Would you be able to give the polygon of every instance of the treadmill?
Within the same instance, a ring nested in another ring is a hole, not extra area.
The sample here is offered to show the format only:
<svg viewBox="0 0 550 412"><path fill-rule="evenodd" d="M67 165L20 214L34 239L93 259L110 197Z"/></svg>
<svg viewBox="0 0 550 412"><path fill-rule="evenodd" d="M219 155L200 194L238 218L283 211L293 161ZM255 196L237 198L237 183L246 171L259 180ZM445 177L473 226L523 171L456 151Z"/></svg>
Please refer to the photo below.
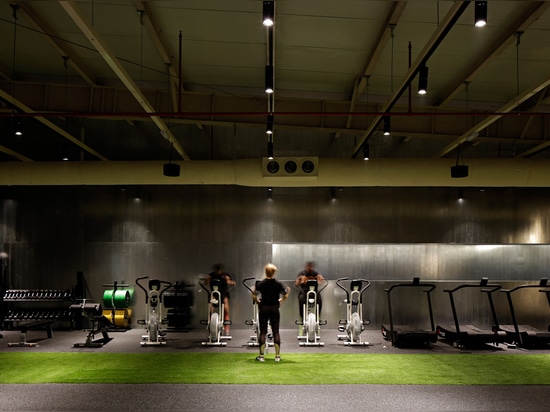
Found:
<svg viewBox="0 0 550 412"><path fill-rule="evenodd" d="M392 342L392 346L402 347L407 346L414 346L423 345L430 346L430 343L437 343L437 334L434 327L433 313L430 293L436 286L432 284L422 283L418 277L414 277L412 283L396 284L385 290L387 294L389 317L389 325L382 325L381 330L384 339ZM391 297L391 292L396 289L404 287L415 287L426 288L422 291L426 293L431 327L431 330L426 330L415 326L399 324L394 324Z"/></svg>
<svg viewBox="0 0 550 412"><path fill-rule="evenodd" d="M509 290L501 290L501 292L506 293L508 303L513 324L509 325L498 325L499 329L505 332L507 335L511 344L516 345L523 348L528 347L541 346L550 343L550 327L549 325L548 330L538 329L532 326L523 324L518 324L515 310L512 299L512 293L518 290L529 288L540 288L538 292L545 293L550 306L550 286L547 278L541 278L538 284L529 284L517 286Z"/></svg>
<svg viewBox="0 0 550 412"><path fill-rule="evenodd" d="M450 342L456 347L463 348L469 346L477 346L491 343L495 345L506 342L507 337L505 332L498 329L498 324L492 296L493 292L501 289L501 285L488 283L488 278L484 277L479 284L462 284L451 290L443 290L449 294L450 302L454 320L454 324L442 324L437 326L437 331L438 335L445 340ZM459 324L454 298L456 292L466 288L479 288L481 292L486 293L488 298L493 320L493 327L490 329L484 329L474 325L469 324L463 325Z"/></svg>

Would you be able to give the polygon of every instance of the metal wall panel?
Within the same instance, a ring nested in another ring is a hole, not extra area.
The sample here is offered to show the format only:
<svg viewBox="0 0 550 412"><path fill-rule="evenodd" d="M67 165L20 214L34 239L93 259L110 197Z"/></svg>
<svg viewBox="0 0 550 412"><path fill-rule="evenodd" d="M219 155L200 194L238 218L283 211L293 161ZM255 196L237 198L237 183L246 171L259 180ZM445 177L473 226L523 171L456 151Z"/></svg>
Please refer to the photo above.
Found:
<svg viewBox="0 0 550 412"><path fill-rule="evenodd" d="M200 327L198 321L206 312L206 300L196 283L216 262L223 262L239 283L232 293L232 317L235 327L242 328L251 311L249 295L240 282L247 276L262 277L264 265L272 260L279 268L279 277L291 284L306 260L317 260L319 270L332 281L340 276L364 276L375 282L366 293L365 311L375 328L386 318L387 306L384 289L388 282L410 280L414 276L439 282L477 281L484 275L495 281L522 282L546 276L549 259L550 233L549 229L550 193L545 189L462 189L463 201L458 200L458 189L440 188L328 188L275 188L270 195L265 188L228 186L55 187L2 188L0 205L2 221L0 234L4 252L9 254L8 275L10 286L16 288L65 288L75 284L77 271L83 271L90 287L90 297L101 299L104 283L132 282L140 275L191 284L196 295L193 327ZM326 293L324 312L332 328L343 314L342 293L331 283ZM295 290L292 298L283 306L283 327L293 327L298 308ZM449 317L448 299L439 289L433 306L440 317ZM136 315L143 316L145 306L143 296L137 294ZM529 307L529 299L523 299L521 304ZM401 314L406 315L410 309L403 308Z"/></svg>
<svg viewBox="0 0 550 412"><path fill-rule="evenodd" d="M364 245L304 244L273 244L273 261L278 265L281 277L290 286L306 261L316 261L317 269L331 282L324 292L324 314L330 324L336 325L343 309L341 301L345 298L344 294L334 283L339 277L362 278L372 281L373 285L365 293L364 315L371 320L375 328L387 319L387 297L384 289L395 283L410 282L415 276L426 282L434 282L438 285L433 294L434 313L440 322L452 322L452 317L448 295L442 290L464 283L478 283L483 276L498 284L513 285L536 281L542 277L548 277L548 257L550 253L550 245L480 245L404 244ZM486 324L491 322L485 295L477 293L460 293L457 297L457 307L469 309L462 318L470 322L476 321ZM415 304L394 305L397 317L410 318L412 308L425 308L425 301L418 302L412 287L408 292L399 291L395 301L411 302ZM283 309L284 319L295 319L298 309L297 304ZM550 307L539 297L541 316L550 322ZM528 300L518 300L518 310L528 312ZM507 316L507 308L504 297L500 297L503 313ZM424 323L429 319L424 316Z"/></svg>

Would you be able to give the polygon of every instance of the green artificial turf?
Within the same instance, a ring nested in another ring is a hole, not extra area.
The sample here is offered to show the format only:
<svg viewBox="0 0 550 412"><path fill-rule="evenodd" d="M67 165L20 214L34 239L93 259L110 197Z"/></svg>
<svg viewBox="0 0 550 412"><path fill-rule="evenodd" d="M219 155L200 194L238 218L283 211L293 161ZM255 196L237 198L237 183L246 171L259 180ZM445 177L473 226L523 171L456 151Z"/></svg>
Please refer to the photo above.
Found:
<svg viewBox="0 0 550 412"><path fill-rule="evenodd" d="M467 385L494 384L509 385L550 384L550 355L513 355L451 354L447 355L413 354L284 354L281 363L275 363L271 355L262 363L255 361L255 354L248 353L159 353L153 354L83 353L5 352L0 354L0 383L6 384L55 383L125 383L274 384L416 384Z"/></svg>

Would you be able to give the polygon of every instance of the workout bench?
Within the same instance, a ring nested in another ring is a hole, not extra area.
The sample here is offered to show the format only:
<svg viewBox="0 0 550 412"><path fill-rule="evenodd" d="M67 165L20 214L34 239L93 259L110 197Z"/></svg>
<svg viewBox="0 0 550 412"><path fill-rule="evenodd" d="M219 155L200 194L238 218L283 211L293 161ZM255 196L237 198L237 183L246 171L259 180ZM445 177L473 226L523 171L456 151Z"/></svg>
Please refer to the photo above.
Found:
<svg viewBox="0 0 550 412"><path fill-rule="evenodd" d="M27 331L32 329L36 329L44 327L46 331L48 340L53 337L52 326L53 320L43 320L17 325L20 330L20 341L16 343L8 343L8 347L35 347L39 344L31 342L27 342Z"/></svg>

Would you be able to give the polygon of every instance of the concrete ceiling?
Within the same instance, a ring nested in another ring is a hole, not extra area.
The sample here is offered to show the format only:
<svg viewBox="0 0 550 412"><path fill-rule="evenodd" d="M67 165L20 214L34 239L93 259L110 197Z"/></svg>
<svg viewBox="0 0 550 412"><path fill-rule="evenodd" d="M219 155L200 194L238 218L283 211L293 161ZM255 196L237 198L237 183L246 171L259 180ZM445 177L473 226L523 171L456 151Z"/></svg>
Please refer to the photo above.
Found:
<svg viewBox="0 0 550 412"><path fill-rule="evenodd" d="M267 156L266 115L271 110L275 117L273 141L275 156L309 156L356 160L368 143L371 158L423 160L447 159L453 165L460 146L460 164L487 159L548 159L550 99L550 3L521 1L488 2L488 26L474 28L474 2L429 1L275 0L275 24L272 31L275 92L271 105L264 90L264 71L268 55L268 30L262 24L262 0L212 0L136 1L126 0L62 1L2 1L0 5L0 163L60 162L66 156L70 161L109 162L157 162L234 161ZM424 63L429 69L427 95L417 95L418 70ZM24 134L16 138L12 132L15 116L23 120ZM391 119L391 136L382 135L383 115Z"/></svg>

